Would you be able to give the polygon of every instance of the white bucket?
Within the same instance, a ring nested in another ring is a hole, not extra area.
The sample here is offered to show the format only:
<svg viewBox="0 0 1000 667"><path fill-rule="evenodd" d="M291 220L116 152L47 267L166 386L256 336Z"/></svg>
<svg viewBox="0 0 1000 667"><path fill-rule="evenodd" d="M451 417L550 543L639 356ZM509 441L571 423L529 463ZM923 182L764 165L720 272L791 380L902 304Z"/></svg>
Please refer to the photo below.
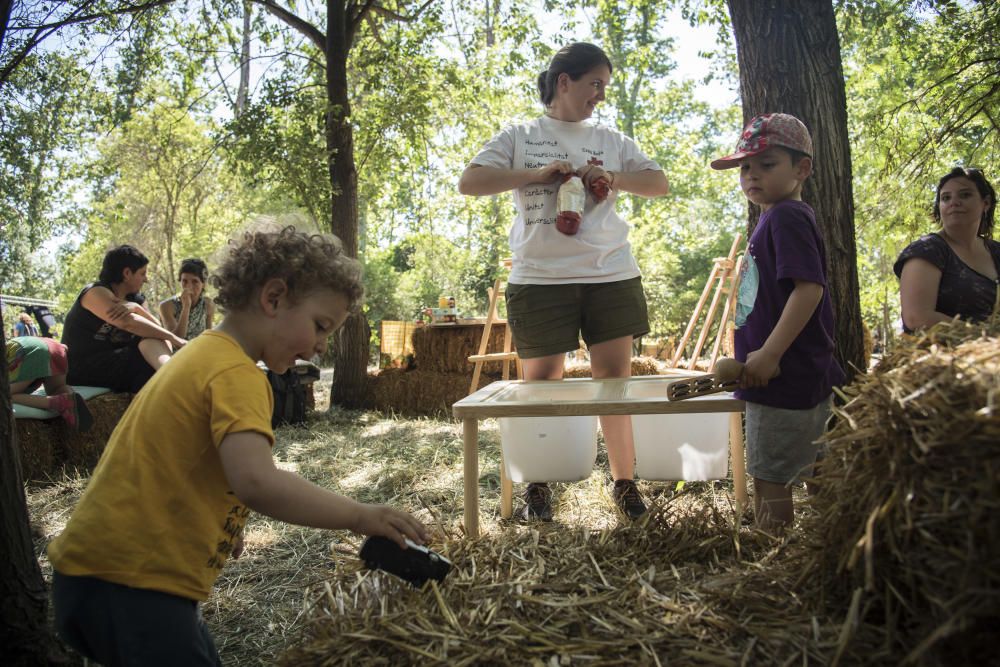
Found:
<svg viewBox="0 0 1000 667"><path fill-rule="evenodd" d="M514 482L561 482L578 481L588 478L592 472L597 454L597 428L598 418L594 416L498 418L505 468L509 479Z"/></svg>
<svg viewBox="0 0 1000 667"><path fill-rule="evenodd" d="M546 416L542 417L515 417L498 419L506 473L512 482L557 482L578 481L588 478L592 472L597 452L597 416ZM596 399L598 387L592 383L565 381L530 383L516 386L498 401L532 402L539 404L568 401L586 401Z"/></svg>
<svg viewBox="0 0 1000 667"><path fill-rule="evenodd" d="M632 422L636 461L636 476L648 480L675 480L698 481L728 478L729 413L682 413L675 414L633 415ZM631 398L648 398L666 396L665 384L657 382L637 382L630 384L628 394Z"/></svg>

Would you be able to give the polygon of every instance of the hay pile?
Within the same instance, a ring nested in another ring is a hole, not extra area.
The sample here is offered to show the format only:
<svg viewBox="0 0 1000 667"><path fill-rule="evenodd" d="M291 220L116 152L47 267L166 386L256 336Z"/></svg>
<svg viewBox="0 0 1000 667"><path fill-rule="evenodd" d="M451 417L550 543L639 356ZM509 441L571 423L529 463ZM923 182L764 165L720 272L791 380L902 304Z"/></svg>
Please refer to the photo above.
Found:
<svg viewBox="0 0 1000 667"><path fill-rule="evenodd" d="M477 354L484 325L461 325L457 326L424 326L413 330L414 368L403 369L389 368L369 374L369 395L366 406L384 412L413 416L450 416L452 404L468 395L474 366L467 361L470 355ZM501 362L484 363L478 387L482 387L502 376ZM504 326L492 326L487 353L503 352ZM509 366L512 378L516 372L512 362Z"/></svg>
<svg viewBox="0 0 1000 667"><path fill-rule="evenodd" d="M39 420L21 419L15 420L23 476L26 481L42 481L61 475L64 468L75 469L79 472L89 472L94 468L112 432L131 401L133 394L121 393L108 393L89 399L87 405L94 418L92 428L83 434L70 429L62 419Z"/></svg>
<svg viewBox="0 0 1000 667"><path fill-rule="evenodd" d="M472 374L446 373L419 369L411 370L388 368L369 376L369 407L386 413L416 416L431 416L450 417L452 404L468 395ZM477 389L494 381L495 378L482 374Z"/></svg>
<svg viewBox="0 0 1000 667"><path fill-rule="evenodd" d="M631 360L631 374L633 377L640 376L659 375L662 371L661 366L666 366L652 357L633 357ZM567 378L582 378L591 377L591 370L589 362L572 362L566 364L564 376Z"/></svg>
<svg viewBox="0 0 1000 667"><path fill-rule="evenodd" d="M821 472L823 490L813 502L815 512L803 530L817 539L803 553L802 578L821 575L826 595L856 598L858 619L885 627L883 652L910 662L929 661L996 662L995 634L1000 613L1000 375L1000 321L1000 317L982 326L959 323L936 326L921 337L902 343L870 373L845 390L848 401L838 412L839 421L827 437L832 451Z"/></svg>
<svg viewBox="0 0 1000 667"><path fill-rule="evenodd" d="M813 650L818 643L836 638L831 624L814 634L814 624L807 617L792 628L771 618L772 601L766 594L733 617L720 612L716 597L738 585L726 569L772 553L769 540L739 535L728 514L709 507L683 515L669 502L643 526L627 526L597 531L586 528L509 529L481 540L452 540L439 547L457 566L443 584L430 583L420 592L383 573L362 571L353 557L341 558L334 579L313 589L307 601L311 618L305 642L282 657L285 665L355 664L378 665L437 663L453 665L682 664L769 664Z"/></svg>
<svg viewBox="0 0 1000 667"><path fill-rule="evenodd" d="M457 664L899 664L996 664L995 637L1000 610L1000 353L1000 318L981 327L960 323L936 326L919 338L902 342L873 372L846 388L820 477L821 493L800 508L801 520L784 541L773 542L712 507L683 513L668 500L644 525L593 530L579 525L528 527L509 524L474 541L451 537L435 544L456 566L448 581L416 592L387 575L361 571L355 558L342 557L331 579L307 590L307 633L284 658L284 664L406 664L423 661Z"/></svg>
<svg viewBox="0 0 1000 667"><path fill-rule="evenodd" d="M462 325L460 326L425 326L414 329L412 339L416 367L421 370L442 373L453 373L464 374L471 380L474 365L468 362L468 356L477 354L485 325ZM491 327L490 338L486 353L503 352L504 329L502 324ZM500 362L488 362L483 365L483 373L499 377L502 371Z"/></svg>

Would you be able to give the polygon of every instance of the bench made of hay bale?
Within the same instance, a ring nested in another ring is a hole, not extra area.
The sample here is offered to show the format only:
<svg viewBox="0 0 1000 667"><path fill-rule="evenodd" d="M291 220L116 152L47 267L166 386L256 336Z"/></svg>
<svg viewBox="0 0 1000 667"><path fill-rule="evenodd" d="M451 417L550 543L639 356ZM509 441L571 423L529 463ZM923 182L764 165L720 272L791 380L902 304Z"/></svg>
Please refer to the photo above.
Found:
<svg viewBox="0 0 1000 667"><path fill-rule="evenodd" d="M90 472L98 461L111 434L130 403L133 395L128 393L106 393L87 399L87 406L93 416L93 424L87 432L83 433L70 428L63 419L57 417L52 419L20 418L15 419L15 427L24 481L42 482L61 474L64 468L73 468L83 472Z"/></svg>
<svg viewBox="0 0 1000 667"><path fill-rule="evenodd" d="M412 340L416 367L421 370L442 373L459 373L470 378L473 371L473 364L468 361L468 357L477 354L485 323L475 322L446 325L433 325L420 327L413 331ZM505 323L499 322L492 325L486 353L502 352L505 328ZM502 371L500 362L484 362L483 373L490 376L499 377Z"/></svg>

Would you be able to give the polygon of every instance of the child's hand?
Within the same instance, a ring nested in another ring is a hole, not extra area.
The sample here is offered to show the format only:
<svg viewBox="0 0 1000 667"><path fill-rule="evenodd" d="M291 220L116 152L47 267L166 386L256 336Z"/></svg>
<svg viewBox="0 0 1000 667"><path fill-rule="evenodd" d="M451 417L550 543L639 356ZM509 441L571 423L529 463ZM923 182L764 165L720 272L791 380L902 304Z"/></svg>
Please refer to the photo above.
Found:
<svg viewBox="0 0 1000 667"><path fill-rule="evenodd" d="M379 535L387 537L398 543L402 548L406 548L405 537L418 544L423 544L427 538L427 532L422 523L408 513L383 505L363 504L354 531L366 535Z"/></svg>
<svg viewBox="0 0 1000 667"><path fill-rule="evenodd" d="M748 354L745 364L740 388L754 388L765 387L769 381L778 375L780 371L779 366L780 359L760 349Z"/></svg>

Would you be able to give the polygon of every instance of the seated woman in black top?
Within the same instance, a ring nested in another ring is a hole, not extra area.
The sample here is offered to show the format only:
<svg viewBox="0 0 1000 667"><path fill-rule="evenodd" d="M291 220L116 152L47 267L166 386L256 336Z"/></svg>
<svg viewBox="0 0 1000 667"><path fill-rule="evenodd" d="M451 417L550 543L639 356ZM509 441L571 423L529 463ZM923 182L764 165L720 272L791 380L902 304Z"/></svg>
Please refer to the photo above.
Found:
<svg viewBox="0 0 1000 667"><path fill-rule="evenodd" d="M137 392L160 366L168 361L172 353L187 343L184 339L161 327L153 315L142 305L145 299L139 292L146 279L147 258L137 249L128 245L123 245L106 252L98 282L87 285L81 292L66 317L62 341L68 348L69 370L67 380L70 384L108 387L116 391Z"/></svg>
<svg viewBox="0 0 1000 667"><path fill-rule="evenodd" d="M996 198L995 190L979 169L955 167L939 181L933 209L934 218L942 225L938 232L925 235L905 248L894 265L894 270L900 281L901 306L904 329L908 332L943 321L949 321L956 316L973 321L986 320L995 310L1000 273L1000 244L992 239Z"/></svg>

